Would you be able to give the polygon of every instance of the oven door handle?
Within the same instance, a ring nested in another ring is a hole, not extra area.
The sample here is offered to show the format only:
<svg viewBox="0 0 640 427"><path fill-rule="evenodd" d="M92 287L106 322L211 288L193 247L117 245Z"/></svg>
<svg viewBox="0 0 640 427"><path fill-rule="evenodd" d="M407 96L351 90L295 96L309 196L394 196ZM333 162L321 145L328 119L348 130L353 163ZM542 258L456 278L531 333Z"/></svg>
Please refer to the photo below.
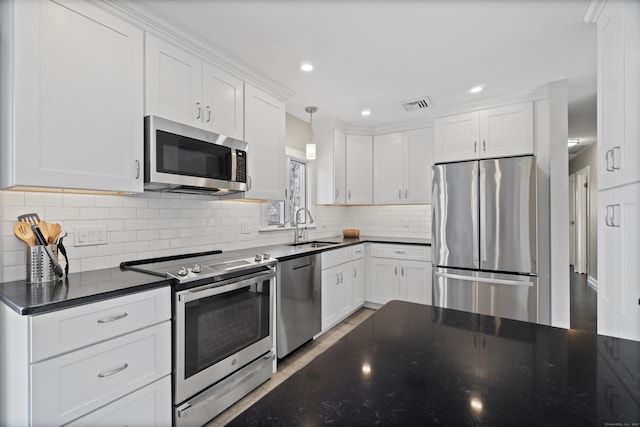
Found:
<svg viewBox="0 0 640 427"><path fill-rule="evenodd" d="M178 301L182 303L187 303L196 300L220 294L250 286L251 285L265 280L269 280L276 275L275 271L270 271L266 273L264 272L257 273L239 278L230 279L219 283L214 283L196 288L183 291L178 293Z"/></svg>

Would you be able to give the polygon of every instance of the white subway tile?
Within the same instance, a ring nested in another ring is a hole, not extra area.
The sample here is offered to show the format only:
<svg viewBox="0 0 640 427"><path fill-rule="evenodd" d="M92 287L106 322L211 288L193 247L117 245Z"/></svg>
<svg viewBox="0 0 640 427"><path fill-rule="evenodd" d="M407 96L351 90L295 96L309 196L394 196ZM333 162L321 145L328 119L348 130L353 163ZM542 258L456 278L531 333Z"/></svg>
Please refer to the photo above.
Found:
<svg viewBox="0 0 640 427"><path fill-rule="evenodd" d="M20 191L2 191L2 206L25 206L25 193Z"/></svg>
<svg viewBox="0 0 640 427"><path fill-rule="evenodd" d="M63 194L62 197L63 205L70 207L96 207L96 195L78 194Z"/></svg>
<svg viewBox="0 0 640 427"><path fill-rule="evenodd" d="M63 206L63 198L61 193L30 192L25 192L25 206L42 206L46 207L51 206Z"/></svg>
<svg viewBox="0 0 640 427"><path fill-rule="evenodd" d="M80 219L110 219L110 208L86 207L80 207Z"/></svg>
<svg viewBox="0 0 640 427"><path fill-rule="evenodd" d="M95 206L98 207L110 207L108 208L124 207L124 197L117 195L95 195Z"/></svg>

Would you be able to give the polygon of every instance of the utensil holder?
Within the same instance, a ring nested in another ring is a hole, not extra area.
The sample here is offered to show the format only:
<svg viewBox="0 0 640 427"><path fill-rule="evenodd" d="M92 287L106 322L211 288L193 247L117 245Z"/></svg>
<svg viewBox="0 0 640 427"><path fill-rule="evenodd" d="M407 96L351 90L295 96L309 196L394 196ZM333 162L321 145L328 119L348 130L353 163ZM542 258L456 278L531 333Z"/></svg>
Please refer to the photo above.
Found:
<svg viewBox="0 0 640 427"><path fill-rule="evenodd" d="M44 246L40 245L36 245L32 246L29 246L27 254L27 283L43 283L57 280L58 278L55 273L53 265L47 254ZM57 247L56 245L49 245L49 247L56 259L58 255Z"/></svg>

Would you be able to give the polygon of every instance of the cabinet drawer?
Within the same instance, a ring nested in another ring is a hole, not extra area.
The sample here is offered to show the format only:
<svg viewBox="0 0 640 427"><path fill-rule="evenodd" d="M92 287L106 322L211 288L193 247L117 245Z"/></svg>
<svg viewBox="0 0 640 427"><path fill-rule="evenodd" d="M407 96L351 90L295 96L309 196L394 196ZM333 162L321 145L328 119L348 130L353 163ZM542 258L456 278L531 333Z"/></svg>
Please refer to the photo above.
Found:
<svg viewBox="0 0 640 427"><path fill-rule="evenodd" d="M142 292L45 314L33 316L31 322L32 351L30 360L34 362L108 339L154 324L170 319L171 313L170 286Z"/></svg>
<svg viewBox="0 0 640 427"><path fill-rule="evenodd" d="M359 245L352 246L350 247L351 251L351 260L355 260L360 259L364 256L364 244L357 244Z"/></svg>
<svg viewBox="0 0 640 427"><path fill-rule="evenodd" d="M171 330L170 321L161 324L138 331L89 347L41 362L33 364L31 368L32 382L32 402L36 402L32 408L32 420L34 425L62 425L107 404L170 373L171 369Z"/></svg>
<svg viewBox="0 0 640 427"><path fill-rule="evenodd" d="M102 426L106 427L117 426L137 426L141 427L154 426L172 426L171 376L165 377L112 403L89 414L66 425L68 427L91 426Z"/></svg>
<svg viewBox="0 0 640 427"><path fill-rule="evenodd" d="M343 247L322 252L322 268L323 270L343 263L351 261L351 247Z"/></svg>
<svg viewBox="0 0 640 427"><path fill-rule="evenodd" d="M402 259L405 260L414 260L427 261L431 260L431 249L429 246L417 245L399 245L377 244L373 244L371 247L371 257Z"/></svg>

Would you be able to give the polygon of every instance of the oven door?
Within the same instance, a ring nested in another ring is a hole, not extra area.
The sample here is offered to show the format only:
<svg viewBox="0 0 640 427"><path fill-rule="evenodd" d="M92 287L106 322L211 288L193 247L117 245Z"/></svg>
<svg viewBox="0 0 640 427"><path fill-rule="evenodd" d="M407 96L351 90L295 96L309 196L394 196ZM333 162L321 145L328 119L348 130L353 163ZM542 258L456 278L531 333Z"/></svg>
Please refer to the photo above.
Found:
<svg viewBox="0 0 640 427"><path fill-rule="evenodd" d="M267 271L175 293L175 346L174 350L175 370L175 396L174 403L178 404L207 388L273 349L273 315L275 288L275 270L271 268Z"/></svg>

